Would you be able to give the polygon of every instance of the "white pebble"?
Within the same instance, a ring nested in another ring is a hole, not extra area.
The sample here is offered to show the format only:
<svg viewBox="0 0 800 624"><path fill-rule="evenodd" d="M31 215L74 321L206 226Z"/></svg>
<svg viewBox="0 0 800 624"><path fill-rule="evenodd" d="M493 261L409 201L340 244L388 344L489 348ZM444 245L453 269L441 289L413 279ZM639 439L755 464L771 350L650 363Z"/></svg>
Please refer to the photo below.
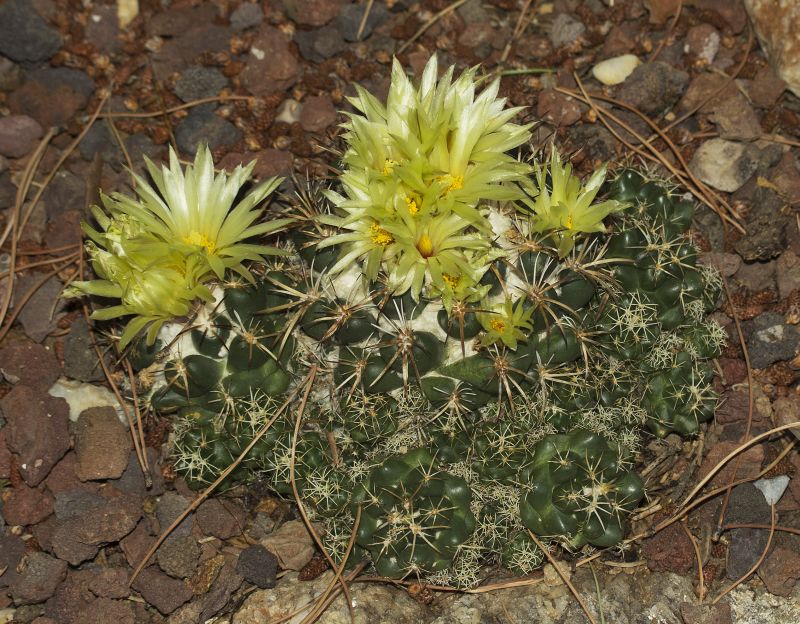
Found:
<svg viewBox="0 0 800 624"><path fill-rule="evenodd" d="M602 61L594 66L592 70L593 75L597 80L606 85L614 85L622 83L634 70L641 62L635 55L627 54Z"/></svg>

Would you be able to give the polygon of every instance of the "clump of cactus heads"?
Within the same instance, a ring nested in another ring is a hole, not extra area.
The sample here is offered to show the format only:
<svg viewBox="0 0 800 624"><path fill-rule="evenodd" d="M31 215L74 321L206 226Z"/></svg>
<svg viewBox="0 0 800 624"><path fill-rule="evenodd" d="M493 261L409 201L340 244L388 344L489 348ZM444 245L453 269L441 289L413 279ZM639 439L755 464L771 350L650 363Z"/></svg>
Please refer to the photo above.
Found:
<svg viewBox="0 0 800 624"><path fill-rule="evenodd" d="M542 563L543 554L532 537L573 550L613 545L622 539L626 515L640 502L645 487L632 470L642 435L693 434L713 415L715 402L708 359L719 354L725 331L704 318L719 298L720 277L699 264L687 232L694 208L670 185L643 170L621 169L609 181L604 167L582 182L554 150L524 163L506 154L529 140L528 126L509 123L518 109L505 109L494 82L476 96L474 70L454 80L450 71L439 82L434 59L416 89L396 63L386 107L360 89L347 128L342 178L328 190L312 181L297 191L291 211L297 220L271 249L277 256L252 262L245 273L224 259L221 275L208 247L189 237L198 258L207 263L202 296L192 300L186 318L167 322L128 350L152 409L174 416L173 453L178 471L196 488L207 485L261 435L225 485L261 480L279 495L298 496L307 514L327 527L322 543L335 562L343 562L356 516L361 518L347 565L368 558L379 574L468 587L479 582L483 565L499 565L524 575Z"/></svg>

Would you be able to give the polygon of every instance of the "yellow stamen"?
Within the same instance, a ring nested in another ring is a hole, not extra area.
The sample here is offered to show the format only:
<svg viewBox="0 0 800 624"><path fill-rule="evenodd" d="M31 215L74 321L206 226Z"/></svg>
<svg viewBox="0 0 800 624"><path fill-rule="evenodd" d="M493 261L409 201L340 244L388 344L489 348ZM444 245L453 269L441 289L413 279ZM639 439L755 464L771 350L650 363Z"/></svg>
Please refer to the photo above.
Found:
<svg viewBox="0 0 800 624"><path fill-rule="evenodd" d="M372 242L377 245L384 246L384 247L395 241L390 233L375 223L370 228Z"/></svg>
<svg viewBox="0 0 800 624"><path fill-rule="evenodd" d="M216 243L205 235L196 231L192 231L188 236L183 237L183 242L191 245L195 245L207 249L209 253L214 253L216 249Z"/></svg>
<svg viewBox="0 0 800 624"><path fill-rule="evenodd" d="M567 215L566 225L566 229L570 230L574 229L573 228L574 223L572 214L571 213Z"/></svg>
<svg viewBox="0 0 800 624"><path fill-rule="evenodd" d="M463 183L464 181L463 176L459 175L454 176L449 174L436 178L440 181L444 182L449 184L443 193L444 197L448 195L450 191L459 189L463 188Z"/></svg>
<svg viewBox="0 0 800 624"><path fill-rule="evenodd" d="M506 326L505 322L499 319L494 319L490 321L490 327L495 331L501 333L505 330Z"/></svg>
<svg viewBox="0 0 800 624"><path fill-rule="evenodd" d="M416 201L410 197L406 196L405 199L409 213L413 216L416 216L419 212L419 207Z"/></svg>
<svg viewBox="0 0 800 624"><path fill-rule="evenodd" d="M454 276L447 274L442 274L443 280L454 290L458 285L460 278L456 276Z"/></svg>
<svg viewBox="0 0 800 624"><path fill-rule="evenodd" d="M392 173L394 166L398 164L398 162L394 160L390 159L386 159L384 163L382 174L386 176L390 175Z"/></svg>
<svg viewBox="0 0 800 624"><path fill-rule="evenodd" d="M428 258L434 255L434 249L433 242L428 234L423 234L418 241L416 246L419 252L423 258Z"/></svg>

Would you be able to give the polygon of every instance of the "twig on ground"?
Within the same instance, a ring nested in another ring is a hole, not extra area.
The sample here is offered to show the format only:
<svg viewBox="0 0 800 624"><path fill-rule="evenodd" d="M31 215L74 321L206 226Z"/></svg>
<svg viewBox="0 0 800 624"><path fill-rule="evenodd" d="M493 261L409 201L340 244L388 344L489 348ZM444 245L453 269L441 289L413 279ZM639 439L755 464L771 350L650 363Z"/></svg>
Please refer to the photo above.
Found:
<svg viewBox="0 0 800 624"><path fill-rule="evenodd" d="M681 14L683 6L683 0L678 0L678 4L675 13L663 38L653 53L648 60L649 63L655 61L664 48L667 42L672 35L673 32Z"/></svg>
<svg viewBox="0 0 800 624"><path fill-rule="evenodd" d="M367 5L363 15L360 21L356 36L356 40L360 41L364 31L370 13L374 4L374 0L367 0Z"/></svg>
<svg viewBox="0 0 800 624"><path fill-rule="evenodd" d="M679 523L686 534L694 550L698 569L698 600L702 603L705 596L705 591L704 564L702 555L698 543L689 529L685 519Z"/></svg>
<svg viewBox="0 0 800 624"><path fill-rule="evenodd" d="M396 54L399 55L403 53L408 47L422 35L441 18L455 10L460 6L470 0L457 0L437 13L424 24L398 49Z"/></svg>

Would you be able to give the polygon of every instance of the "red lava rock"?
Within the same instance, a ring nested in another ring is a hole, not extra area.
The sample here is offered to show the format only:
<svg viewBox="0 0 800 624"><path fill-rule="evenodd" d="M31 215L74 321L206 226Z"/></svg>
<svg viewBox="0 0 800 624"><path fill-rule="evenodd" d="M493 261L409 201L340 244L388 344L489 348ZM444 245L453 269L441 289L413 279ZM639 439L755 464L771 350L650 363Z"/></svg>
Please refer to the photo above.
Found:
<svg viewBox="0 0 800 624"><path fill-rule="evenodd" d="M219 167L230 171L240 164L245 165L255 160L256 162L253 172L255 178L261 180L276 176L284 176L291 175L293 168L293 155L287 151L269 148L255 153L249 153L243 154L235 152L230 152L219 162Z"/></svg>
<svg viewBox="0 0 800 624"><path fill-rule="evenodd" d="M746 364L742 359L726 358L720 358L718 360L723 372L726 384L730 386L742 383L747 379L747 371Z"/></svg>
<svg viewBox="0 0 800 624"><path fill-rule="evenodd" d="M52 536L58 524L57 516L51 515L43 521L31 527L31 532L36 542L42 550L51 554L55 554L52 548Z"/></svg>
<svg viewBox="0 0 800 624"><path fill-rule="evenodd" d="M13 580L10 586L10 590L16 605L29 605L43 602L53 595L59 583L66 577L67 563L56 559L42 552L35 552L26 556L20 564L19 576Z"/></svg>
<svg viewBox="0 0 800 624"><path fill-rule="evenodd" d="M84 543L95 545L119 541L133 530L142 515L141 500L127 496L120 496L109 501L104 506L93 509L88 513L81 516L75 532L76 538Z"/></svg>
<svg viewBox="0 0 800 624"><path fill-rule="evenodd" d="M74 118L75 114L86 106L88 99L84 94L66 85L59 85L51 89L37 81L28 81L9 95L8 100L8 105L12 113L28 115L34 119L43 127L47 127L64 125Z"/></svg>
<svg viewBox="0 0 800 624"><path fill-rule="evenodd" d="M717 14L731 30L735 34L740 33L745 27L747 23L747 15L742 2L727 0L687 0L684 6L693 6L700 10L712 12Z"/></svg>
<svg viewBox="0 0 800 624"><path fill-rule="evenodd" d="M204 54L213 54L223 52L228 49L232 32L229 28L211 23L197 22L192 27L165 41L161 48L153 56L153 69L156 77L165 81L172 73L180 70Z"/></svg>
<svg viewBox="0 0 800 624"><path fill-rule="evenodd" d="M77 522L71 521L67 521L62 523L56 523L50 538L50 547L55 555L60 559L66 561L71 565L76 566L96 556L99 550L98 546L84 543L75 537L74 530Z"/></svg>
<svg viewBox="0 0 800 624"><path fill-rule="evenodd" d="M55 464L70 449L67 402L60 398L54 398L25 386L18 385L0 401L0 406L9 423L9 436L7 442L10 450L17 455L17 464L21 475L28 485L36 486L45 478Z"/></svg>
<svg viewBox="0 0 800 624"><path fill-rule="evenodd" d="M130 593L130 589L128 585L129 578L129 574L127 569L120 567L110 567L102 569L90 582L89 587L90 591L99 597L104 598L119 599L126 598Z"/></svg>
<svg viewBox="0 0 800 624"><path fill-rule="evenodd" d="M24 340L8 344L0 350L0 370L15 383L31 387L49 389L61 374L61 367L53 352L41 345L29 340Z"/></svg>
<svg viewBox="0 0 800 624"><path fill-rule="evenodd" d="M680 5L680 0L643 0L644 7L649 11L649 20L651 24L663 24L676 15Z"/></svg>
<svg viewBox="0 0 800 624"><path fill-rule="evenodd" d="M800 172L797 161L791 151L787 151L773 170L770 177L770 181L778 187L787 201L793 204L800 201Z"/></svg>
<svg viewBox="0 0 800 624"><path fill-rule="evenodd" d="M542 92L539 96L537 108L537 115L542 118L558 126L568 126L573 124L580 120L581 116L581 108L577 101L570 97L560 93L551 90L547 90Z"/></svg>
<svg viewBox="0 0 800 624"><path fill-rule="evenodd" d="M26 547L25 543L20 537L13 535L0 535L0 570L5 570L4 574L0 574L0 588L6 588L18 575L16 568L26 552Z"/></svg>
<svg viewBox="0 0 800 624"><path fill-rule="evenodd" d="M187 579L195 574L200 556L201 550L195 538L190 535L167 538L157 551L156 558L159 567L172 578Z"/></svg>
<svg viewBox="0 0 800 624"><path fill-rule="evenodd" d="M304 101L300 116L300 122L304 130L311 132L322 132L336 121L337 117L337 112L329 96L327 95L309 97Z"/></svg>
<svg viewBox="0 0 800 624"><path fill-rule="evenodd" d="M121 540L120 545L130 566L134 567L138 565L155 542L156 538L150 531L148 527L149 521L143 521L138 523L134 530Z"/></svg>
<svg viewBox="0 0 800 624"><path fill-rule="evenodd" d="M2 514L7 524L13 526L29 526L39 523L53 513L53 498L41 488L30 488L24 484L20 485L12 489L11 494L4 502L2 509Z"/></svg>
<svg viewBox="0 0 800 624"><path fill-rule="evenodd" d="M721 460L741 445L738 441L720 441L712 446L703 461L698 472L698 479L702 479L714 469ZM764 449L760 446L754 446L740 454L741 458L736 474L738 479L756 476L760 470L764 457ZM710 482L711 487L723 486L731 482L735 461L730 459L716 474Z"/></svg>
<svg viewBox="0 0 800 624"><path fill-rule="evenodd" d="M758 72L753 80L741 80L752 104L760 108L768 109L775 105L775 104L786 89L786 85L785 81L776 76L773 70L769 67L765 67Z"/></svg>
<svg viewBox="0 0 800 624"><path fill-rule="evenodd" d="M295 84L300 74L300 67L289 47L290 41L279 29L264 23L259 29L250 49L250 54L245 68L240 75L243 86L254 95L263 96L282 91Z"/></svg>
<svg viewBox="0 0 800 624"><path fill-rule="evenodd" d="M28 154L35 148L37 141L42 135L43 131L41 125L26 115L10 115L0 118L0 154L12 158L20 158Z"/></svg>
<svg viewBox="0 0 800 624"><path fill-rule="evenodd" d="M323 26L339 15L340 12L345 5L344 0L283 0L284 7L289 18L297 24L300 25L316 27Z"/></svg>
<svg viewBox="0 0 800 624"><path fill-rule="evenodd" d="M48 475L45 483L49 491L55 496L61 493L79 489L95 492L99 488L99 484L88 482L84 483L79 480L76 473L77 462L77 458L74 452L70 451L56 464Z"/></svg>
<svg viewBox="0 0 800 624"><path fill-rule="evenodd" d="M188 583L170 577L162 572L156 566L150 566L142 571L133 583L133 588L140 593L142 597L164 615L170 614L193 597L193 593Z"/></svg>
<svg viewBox="0 0 800 624"><path fill-rule="evenodd" d="M78 418L75 431L75 450L77 458L76 474L80 481L119 478L127 468L130 452L130 437L127 429L120 421L115 410L109 406L84 410Z"/></svg>
<svg viewBox="0 0 800 624"><path fill-rule="evenodd" d="M223 540L240 535L243 531L246 519L246 510L234 501L214 498L204 501L198 508L195 515L198 526L205 535L213 536Z"/></svg>
<svg viewBox="0 0 800 624"><path fill-rule="evenodd" d="M800 422L800 396L795 392L791 392L787 395L779 398L774 401L773 406L775 417L775 424L779 426L789 424L795 422ZM800 427L792 429L796 436L800 438Z"/></svg>
<svg viewBox="0 0 800 624"><path fill-rule="evenodd" d="M695 563L695 555L693 547L686 533L677 523L673 524L659 532L654 536L642 541L642 554L647 563L649 569L653 571L669 571L681 574L688 572Z"/></svg>
<svg viewBox="0 0 800 624"><path fill-rule="evenodd" d="M613 26L606 37L601 51L598 60L617 56L629 53L633 50L636 44L635 33L628 32L626 28L627 24Z"/></svg>
<svg viewBox="0 0 800 624"><path fill-rule="evenodd" d="M80 611L75 621L84 624L107 624L112 621L115 624L135 624L135 614L133 606L130 602L105 598L98 598Z"/></svg>
<svg viewBox="0 0 800 624"><path fill-rule="evenodd" d="M72 623L79 624L78 614L96 598L88 589L88 585L95 573L90 570L69 570L65 580L59 585L54 594L47 602L45 606L45 615L60 624Z"/></svg>
<svg viewBox="0 0 800 624"><path fill-rule="evenodd" d="M711 113L715 105L722 103L729 97L735 97L738 91L736 86L726 78L716 73L704 72L693 78L676 108L681 112L693 110L698 106L701 113ZM721 92L716 94L721 88Z"/></svg>
<svg viewBox="0 0 800 624"><path fill-rule="evenodd" d="M758 569L758 574L770 593L780 596L787 596L791 595L800 577L800 556L796 544L796 536L778 531L774 537L773 547L765 560ZM781 524L791 526L797 526L797 513L793 512L795 521L787 523L784 513L781 518Z"/></svg>

